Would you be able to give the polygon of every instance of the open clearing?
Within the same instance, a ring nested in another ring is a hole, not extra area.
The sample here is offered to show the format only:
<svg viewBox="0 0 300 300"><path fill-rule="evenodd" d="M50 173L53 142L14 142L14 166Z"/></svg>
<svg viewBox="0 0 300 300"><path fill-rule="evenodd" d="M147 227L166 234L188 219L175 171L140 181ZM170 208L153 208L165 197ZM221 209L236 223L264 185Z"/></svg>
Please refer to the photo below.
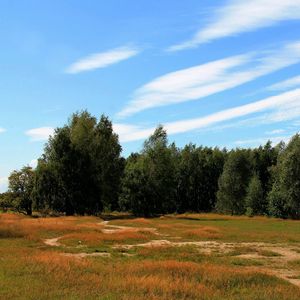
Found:
<svg viewBox="0 0 300 300"><path fill-rule="evenodd" d="M136 218L126 214L104 215L102 219L95 217L30 218L15 214L0 214L0 299L300 299L300 222L259 217L254 218L225 216L212 214L195 214L173 215L150 219Z"/></svg>

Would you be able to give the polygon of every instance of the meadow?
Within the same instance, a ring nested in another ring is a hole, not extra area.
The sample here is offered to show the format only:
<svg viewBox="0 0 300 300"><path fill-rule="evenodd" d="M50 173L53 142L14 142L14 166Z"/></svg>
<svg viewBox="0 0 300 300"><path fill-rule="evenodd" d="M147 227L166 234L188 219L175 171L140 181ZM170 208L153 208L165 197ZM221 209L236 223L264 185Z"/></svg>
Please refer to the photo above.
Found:
<svg viewBox="0 0 300 300"><path fill-rule="evenodd" d="M300 222L262 217L236 217L213 214L192 214L170 215L154 218L135 218L128 214L112 214L99 217L76 216L72 217L29 217L13 213L0 213L0 299L99 299L104 300L127 299L166 299L296 299L300 299Z"/></svg>

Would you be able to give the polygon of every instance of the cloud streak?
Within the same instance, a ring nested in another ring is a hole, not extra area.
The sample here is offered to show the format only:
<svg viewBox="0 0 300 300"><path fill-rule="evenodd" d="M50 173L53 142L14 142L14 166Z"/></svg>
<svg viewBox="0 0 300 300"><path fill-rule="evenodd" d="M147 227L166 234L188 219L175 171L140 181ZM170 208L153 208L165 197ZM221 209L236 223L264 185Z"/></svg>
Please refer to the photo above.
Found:
<svg viewBox="0 0 300 300"><path fill-rule="evenodd" d="M295 42L286 45L280 49L266 54L260 54L256 53L234 56L200 65L170 73L157 78L135 91L133 98L124 109L119 112L117 116L123 118L147 109L188 101L195 100L215 94L238 86L286 67L300 62L300 42Z"/></svg>
<svg viewBox="0 0 300 300"><path fill-rule="evenodd" d="M179 44L173 46L168 49L170 51L177 51L185 49L197 47L200 44L206 43L218 39L238 35L242 33L254 31L261 28L273 26L280 21L300 19L300 0L253 0L249 1L241 0L230 0L225 6L220 8L215 11L214 15L206 26L198 31L191 39Z"/></svg>
<svg viewBox="0 0 300 300"><path fill-rule="evenodd" d="M31 141L44 141L48 140L48 139L54 132L54 128L50 127L39 127L41 128L37 128L31 129L25 132L26 135L29 136Z"/></svg>
<svg viewBox="0 0 300 300"><path fill-rule="evenodd" d="M300 89L297 89L248 104L228 109L206 116L198 118L182 120L163 124L169 135L182 133L215 125L222 122L228 121L257 113L265 112L266 114L260 119L254 119L257 125L260 122L278 122L294 118L300 116ZM116 132L120 135L120 141L125 142L133 141L147 138L155 129L154 127L150 128L143 128L136 126L124 124L119 124L117 125L124 130L118 132L118 127L115 128Z"/></svg>
<svg viewBox="0 0 300 300"><path fill-rule="evenodd" d="M286 130L282 129L274 129L274 130L266 132L266 134L267 134L271 135L284 133Z"/></svg>
<svg viewBox="0 0 300 300"><path fill-rule="evenodd" d="M2 133L6 132L6 129L0 127L0 133Z"/></svg>
<svg viewBox="0 0 300 300"><path fill-rule="evenodd" d="M271 141L273 144L277 144L281 142L282 141L286 143L290 141L289 140L292 138L289 136L271 136L267 137L263 137L254 139L238 140L234 142L234 144L239 145L245 146L246 145L250 146L251 145L253 146L265 144L267 141Z"/></svg>
<svg viewBox="0 0 300 300"><path fill-rule="evenodd" d="M75 74L86 71L90 71L95 69L104 68L130 58L136 55L140 52L137 48L129 47L119 47L121 48L116 48L105 52L97 53L91 55L81 59L74 63L69 66L64 72L71 74Z"/></svg>
<svg viewBox="0 0 300 300"><path fill-rule="evenodd" d="M297 86L300 86L300 76L296 76L280 82L270 86L266 89L273 91L277 91L284 90L291 88L293 88Z"/></svg>

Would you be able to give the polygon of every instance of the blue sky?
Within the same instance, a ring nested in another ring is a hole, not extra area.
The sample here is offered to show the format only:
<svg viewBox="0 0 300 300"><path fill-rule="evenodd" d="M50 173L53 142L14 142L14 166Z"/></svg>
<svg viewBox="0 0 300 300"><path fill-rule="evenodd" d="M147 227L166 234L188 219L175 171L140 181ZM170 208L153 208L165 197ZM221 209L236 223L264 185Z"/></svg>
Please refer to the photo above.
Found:
<svg viewBox="0 0 300 300"><path fill-rule="evenodd" d="M99 116L103 113L111 118L122 143L124 156L140 149L144 140L160 122L168 131L170 141L174 141L180 146L190 142L209 146L232 147L252 147L264 143L269 139L276 143L281 140L287 141L290 136L297 132L300 124L300 0L276 0L170 1L122 0L98 1L94 0L80 1L67 0L39 1L28 0L24 1L4 0L0 2L0 37L1 41L0 76L0 192L7 188L7 177L11 171L27 164L33 165L42 152L44 144L54 128L63 125L72 112L87 109L94 115Z"/></svg>

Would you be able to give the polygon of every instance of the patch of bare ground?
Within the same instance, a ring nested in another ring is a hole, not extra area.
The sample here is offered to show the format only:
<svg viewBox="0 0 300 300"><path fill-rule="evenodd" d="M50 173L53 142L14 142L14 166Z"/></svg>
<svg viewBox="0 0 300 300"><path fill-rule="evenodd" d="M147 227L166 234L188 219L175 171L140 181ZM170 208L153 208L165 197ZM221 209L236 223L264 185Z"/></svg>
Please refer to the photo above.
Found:
<svg viewBox="0 0 300 300"><path fill-rule="evenodd" d="M60 236L62 237L58 237L49 239L44 239L43 243L44 241L44 245L45 244L49 246L56 247L62 246L62 244L58 241L64 236Z"/></svg>

